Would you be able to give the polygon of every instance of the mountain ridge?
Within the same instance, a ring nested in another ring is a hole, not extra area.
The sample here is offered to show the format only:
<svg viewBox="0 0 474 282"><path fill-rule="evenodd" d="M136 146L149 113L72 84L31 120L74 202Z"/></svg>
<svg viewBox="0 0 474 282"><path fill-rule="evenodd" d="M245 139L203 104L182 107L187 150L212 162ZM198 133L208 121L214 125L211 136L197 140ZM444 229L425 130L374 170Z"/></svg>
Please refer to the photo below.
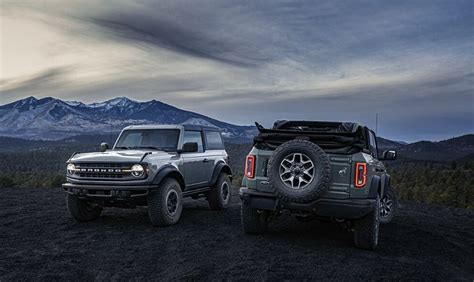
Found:
<svg viewBox="0 0 474 282"><path fill-rule="evenodd" d="M220 127L226 140L230 143L251 143L253 138L257 131L254 126L243 126L235 125L214 119L201 114L180 109L174 106L155 100L140 102L132 100L126 97L117 97L106 101L86 104L78 101L63 101L57 98L49 97L38 99L32 96L11 103L0 106L0 136L3 136L28 140L48 140L70 142L67 138L95 135L106 137L106 141L111 142L124 126L135 124L169 124L184 123ZM403 142L391 140L378 136L378 143L380 151L391 149L397 150L401 158L416 161L424 160L431 161L450 161L462 158L470 159L474 150L474 134L468 134L436 142L430 141L419 141L407 144ZM5 142L16 143L11 140L1 140ZM26 143L18 140L19 144Z"/></svg>
<svg viewBox="0 0 474 282"><path fill-rule="evenodd" d="M251 139L256 132L255 126L244 126L236 125L214 119L201 114L180 109L171 105L155 100L140 102L124 97L119 97L102 102L87 104L75 101L65 101L51 97L39 99L31 96L5 105L0 106L0 135L20 138L50 140L57 140L76 135L95 133L117 132L127 125L140 124L181 124L186 123L203 124L220 128L227 139Z"/></svg>

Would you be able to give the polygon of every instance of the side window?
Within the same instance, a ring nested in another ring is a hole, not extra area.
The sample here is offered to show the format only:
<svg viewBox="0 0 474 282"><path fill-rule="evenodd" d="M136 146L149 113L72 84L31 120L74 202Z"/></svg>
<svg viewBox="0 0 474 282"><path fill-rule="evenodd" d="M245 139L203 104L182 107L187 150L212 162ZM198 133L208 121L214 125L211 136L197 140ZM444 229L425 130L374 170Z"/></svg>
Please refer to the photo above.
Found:
<svg viewBox="0 0 474 282"><path fill-rule="evenodd" d="M220 132L214 131L205 131L207 148L210 149L224 149L224 147L222 139Z"/></svg>
<svg viewBox="0 0 474 282"><path fill-rule="evenodd" d="M377 150L377 146L375 134L371 131L369 131L369 138L370 148L372 155L376 158L378 158Z"/></svg>
<svg viewBox="0 0 474 282"><path fill-rule="evenodd" d="M200 131L185 131L184 134L184 138L183 143L194 142L198 143L198 152L203 152L203 146L202 135Z"/></svg>

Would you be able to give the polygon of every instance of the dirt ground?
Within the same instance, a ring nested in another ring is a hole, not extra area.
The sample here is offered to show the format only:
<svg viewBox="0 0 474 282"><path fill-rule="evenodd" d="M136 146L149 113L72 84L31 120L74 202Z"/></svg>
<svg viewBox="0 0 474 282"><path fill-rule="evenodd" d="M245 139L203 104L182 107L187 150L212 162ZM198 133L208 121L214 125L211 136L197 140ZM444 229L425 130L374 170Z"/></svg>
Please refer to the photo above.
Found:
<svg viewBox="0 0 474 282"><path fill-rule="evenodd" d="M231 208L225 211L211 211L204 200L187 200L181 221L175 226L164 228L154 228L149 224L145 208L131 210L107 209L98 220L88 223L77 223L69 216L65 203L65 193L58 189L11 189L1 188L0 196L0 281L31 279L36 280L114 280L119 279L148 280L204 279L297 280L308 279L341 280L410 279L437 280L474 280L474 212L421 204L404 203L399 214L391 224L382 226L378 251L373 252L355 249L352 244L352 234L345 232L335 224L318 222L302 223L290 217L282 218L271 226L271 233L261 236L251 236L243 233L240 224L240 201L235 194Z"/></svg>

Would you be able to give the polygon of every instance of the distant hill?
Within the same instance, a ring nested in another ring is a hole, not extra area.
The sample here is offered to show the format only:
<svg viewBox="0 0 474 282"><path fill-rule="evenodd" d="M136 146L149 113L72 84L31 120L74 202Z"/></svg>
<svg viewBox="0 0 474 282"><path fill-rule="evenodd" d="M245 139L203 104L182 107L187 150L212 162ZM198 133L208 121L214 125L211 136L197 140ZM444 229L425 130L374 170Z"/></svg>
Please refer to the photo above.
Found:
<svg viewBox="0 0 474 282"><path fill-rule="evenodd" d="M425 141L421 141L405 145L388 140L383 140L383 149L396 149L401 159L402 158L408 160L413 160L434 161L439 162L459 160L469 160L469 156L474 153L474 133L465 135L437 142Z"/></svg>
<svg viewBox="0 0 474 282"><path fill-rule="evenodd" d="M100 142L108 142L113 144L113 140L116 138L116 134L112 136L108 135L81 135L79 136L70 137L60 140L29 140L11 137L4 137L0 136L0 153L13 152L42 151L50 151L65 150L73 152L74 151L85 151L98 150Z"/></svg>
<svg viewBox="0 0 474 282"><path fill-rule="evenodd" d="M379 150L390 149L394 149L403 147L408 144L407 143L396 141L394 141L380 137L377 137L377 144L379 148Z"/></svg>
<svg viewBox="0 0 474 282"><path fill-rule="evenodd" d="M137 102L124 97L115 98L104 102L87 104L79 102L64 101L50 97L41 99L29 97L0 107L0 137L0 152L4 152L29 149L39 150L43 149L48 150L52 148L95 148L100 142L105 141L112 144L122 128L132 124L196 124L221 128L227 143L251 143L253 138L257 131L254 126L240 126L227 123L196 113L183 110L167 104L154 100L146 102ZM409 144L378 137L378 145L381 152L388 149L394 149L398 151L400 160L441 162L470 159L474 151L474 133L438 142L422 141Z"/></svg>
<svg viewBox="0 0 474 282"><path fill-rule="evenodd" d="M222 129L224 136L230 140L234 139L238 142L252 138L256 132L256 128L252 126L240 126L227 123L196 113L183 110L155 100L144 102L137 102L124 97L115 98L101 103L86 104L79 102L64 101L50 97L41 99L29 97L0 107L0 136L5 136L32 139L57 140L76 135L93 134L115 134L127 125L140 124L197 124L216 127Z"/></svg>

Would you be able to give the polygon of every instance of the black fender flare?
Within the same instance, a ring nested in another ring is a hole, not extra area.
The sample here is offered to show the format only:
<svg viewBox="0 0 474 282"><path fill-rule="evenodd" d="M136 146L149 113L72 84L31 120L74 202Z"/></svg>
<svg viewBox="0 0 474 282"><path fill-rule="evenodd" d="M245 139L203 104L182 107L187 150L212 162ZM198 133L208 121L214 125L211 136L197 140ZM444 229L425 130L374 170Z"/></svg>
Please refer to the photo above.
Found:
<svg viewBox="0 0 474 282"><path fill-rule="evenodd" d="M369 188L368 198L375 199L379 193L379 190L381 181L381 177L377 175L373 175L371 179L370 185Z"/></svg>
<svg viewBox="0 0 474 282"><path fill-rule="evenodd" d="M217 182L219 175L223 172L227 173L229 175L231 182L232 180L232 172L230 166L225 163L226 162L220 161L215 165L212 177L210 182L210 186L212 186Z"/></svg>
<svg viewBox="0 0 474 282"><path fill-rule="evenodd" d="M381 178L381 190L380 197L383 198L388 190L388 189L390 185L390 175L388 174L383 174Z"/></svg>
<svg viewBox="0 0 474 282"><path fill-rule="evenodd" d="M179 170L175 167L171 165L164 165L158 172L155 176L152 182L153 186L156 187L161 183L161 181L167 177L172 177L176 179L179 183L181 186L182 191L184 191L185 187L184 177L183 176Z"/></svg>

